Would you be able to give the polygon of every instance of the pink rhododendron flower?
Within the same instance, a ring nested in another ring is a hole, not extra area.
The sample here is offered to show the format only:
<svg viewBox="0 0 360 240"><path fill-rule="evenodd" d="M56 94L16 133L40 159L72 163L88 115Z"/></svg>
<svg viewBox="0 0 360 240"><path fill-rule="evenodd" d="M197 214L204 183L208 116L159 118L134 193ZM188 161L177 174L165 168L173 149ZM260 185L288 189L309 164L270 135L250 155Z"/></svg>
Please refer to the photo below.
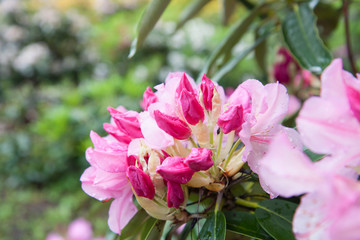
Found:
<svg viewBox="0 0 360 240"><path fill-rule="evenodd" d="M305 102L297 120L297 126L304 143L308 148L317 153L330 154L334 156L341 156L342 160L338 169L340 170L344 166L355 166L360 164L360 149L358 145L360 141L360 122L358 118L357 109L360 103L359 97L360 87L360 81L347 72L342 69L342 63L340 59L336 59L325 69L321 77L321 93L320 97L312 97Z"/></svg>
<svg viewBox="0 0 360 240"><path fill-rule="evenodd" d="M149 215L161 220L184 221L189 213L185 210L188 196L188 188L203 188L217 192L223 190L227 183L227 179L239 172L245 161L248 161L252 170L257 172L258 160L267 152L270 141L278 131L288 131L279 124L287 112L288 98L285 87L277 83L265 85L256 80L247 80L239 86L227 100L223 88L209 79L204 75L198 87L191 77L183 73L170 73L164 83L154 87L158 91L152 92L149 87L145 92L143 98L144 111L139 113L121 108L109 110L112 120L103 126L110 135L106 137L101 137L94 133L90 134L95 147L87 149L86 156L91 166L84 172L81 178L83 188L86 193L102 201L114 198L109 213L109 226L112 231L119 233L136 211L131 199L133 195L141 207L145 209Z"/></svg>

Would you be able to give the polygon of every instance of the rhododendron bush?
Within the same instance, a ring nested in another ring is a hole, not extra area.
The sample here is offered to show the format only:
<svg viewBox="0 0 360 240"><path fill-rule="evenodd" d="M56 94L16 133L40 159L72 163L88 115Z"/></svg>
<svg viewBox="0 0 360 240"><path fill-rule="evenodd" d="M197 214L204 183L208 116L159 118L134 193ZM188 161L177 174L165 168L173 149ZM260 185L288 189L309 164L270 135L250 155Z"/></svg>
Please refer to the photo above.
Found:
<svg viewBox="0 0 360 240"><path fill-rule="evenodd" d="M297 130L280 125L288 111L289 96L285 87L277 82L264 85L255 79L246 80L237 87L231 95L226 95L223 88L204 75L198 85L190 76L181 72L170 73L163 84L155 86L155 93L150 87L144 92L141 112L130 111L121 106L108 109L112 120L103 126L109 135L102 137L92 131L90 136L94 146L87 149L86 156L90 166L81 177L83 191L102 202L113 199L110 207L108 224L111 230L125 238L136 234L161 236L167 221L167 236L180 235L176 230L185 224L182 237L193 232L202 240L212 236L221 239L225 237L226 229L254 238L299 239L359 239L360 222L356 217L360 208L360 185L357 181L360 156L358 144L360 140L360 80L343 70L341 60L335 59L321 75L321 94L307 99L296 120ZM288 198L302 195L300 204L276 197ZM302 151L306 149L318 157L315 162ZM257 188L259 182L262 189Z"/></svg>

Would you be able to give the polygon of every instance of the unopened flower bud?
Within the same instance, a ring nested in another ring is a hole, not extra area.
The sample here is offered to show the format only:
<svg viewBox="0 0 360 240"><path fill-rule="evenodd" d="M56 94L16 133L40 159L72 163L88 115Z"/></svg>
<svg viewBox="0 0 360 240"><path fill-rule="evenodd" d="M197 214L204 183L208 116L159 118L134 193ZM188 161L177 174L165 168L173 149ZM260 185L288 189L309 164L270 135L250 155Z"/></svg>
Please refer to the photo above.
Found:
<svg viewBox="0 0 360 240"><path fill-rule="evenodd" d="M108 110L110 113L115 122L119 129L120 129L125 133L126 133L132 138L142 138L143 136L140 128L140 124L137 117L139 113L132 111L128 111L124 113L120 112L113 108L109 107Z"/></svg>
<svg viewBox="0 0 360 240"><path fill-rule="evenodd" d="M211 191L218 192L222 190L223 188L224 190L225 184L220 182L221 183L215 182L213 183L208 184L210 185L205 186L205 188Z"/></svg>
<svg viewBox="0 0 360 240"><path fill-rule="evenodd" d="M198 123L199 121L203 121L204 119L204 113L203 109L197 99L195 95L184 89L181 93L180 98L180 103L183 114L186 120L189 124L194 125Z"/></svg>
<svg viewBox="0 0 360 240"><path fill-rule="evenodd" d="M154 110L154 116L157 124L161 129L173 137L180 140L184 140L190 137L191 135L191 130L187 124L183 121L177 117L170 116L162 113L158 110Z"/></svg>
<svg viewBox="0 0 360 240"><path fill-rule="evenodd" d="M238 105L231 105L225 112L220 115L217 122L219 126L225 134L230 133L228 132L234 131L241 130L243 122L243 107Z"/></svg>
<svg viewBox="0 0 360 240"><path fill-rule="evenodd" d="M138 168L134 166L129 166L127 170L126 175L129 180L136 195L141 197L145 197L149 199L153 199L155 194L155 189L151 180L149 176L148 175Z"/></svg>
<svg viewBox="0 0 360 240"><path fill-rule="evenodd" d="M214 91L215 87L213 82L208 78L207 78L205 74L203 74L202 81L200 85L200 88L202 93L202 97L205 109L211 111L213 106L212 105L212 100L214 95Z"/></svg>
<svg viewBox="0 0 360 240"><path fill-rule="evenodd" d="M177 100L180 96L183 90L186 90L192 94L194 94L195 95L196 93L188 79L185 73L183 73L180 80L179 84L176 90L176 98Z"/></svg>
<svg viewBox="0 0 360 240"><path fill-rule="evenodd" d="M171 182L173 181L168 181L167 184L168 189L167 196L167 204L169 208L173 207L175 208L179 208L179 207L184 201L184 194L181 186L179 183Z"/></svg>
<svg viewBox="0 0 360 240"><path fill-rule="evenodd" d="M204 148L192 148L191 152L186 158L184 162L193 170L196 171L203 171L208 170L212 165L213 167L212 154L212 150Z"/></svg>
<svg viewBox="0 0 360 240"><path fill-rule="evenodd" d="M108 123L104 123L103 126L104 130L107 132L120 142L127 144L129 144L131 142L131 138L129 138L129 136L121 131L120 129L113 125Z"/></svg>
<svg viewBox="0 0 360 240"><path fill-rule="evenodd" d="M158 166L156 172L160 174L165 180L170 181L181 184L186 184L191 178L194 173L194 171L185 164L184 161L185 158L181 157L167 157L162 164L162 165Z"/></svg>
<svg viewBox="0 0 360 240"><path fill-rule="evenodd" d="M147 87L147 88L143 95L143 100L141 104L144 110L148 110L148 108L151 104L156 102L158 101L157 97L153 91L152 91L150 87Z"/></svg>

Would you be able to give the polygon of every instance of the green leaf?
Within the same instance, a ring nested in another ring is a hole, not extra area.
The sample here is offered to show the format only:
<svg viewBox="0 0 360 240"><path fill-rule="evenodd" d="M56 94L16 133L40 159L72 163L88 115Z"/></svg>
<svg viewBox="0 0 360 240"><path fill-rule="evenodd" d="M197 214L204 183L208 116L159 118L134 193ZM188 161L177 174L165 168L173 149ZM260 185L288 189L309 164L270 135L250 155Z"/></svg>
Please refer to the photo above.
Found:
<svg viewBox="0 0 360 240"><path fill-rule="evenodd" d="M291 52L297 59L301 66L316 74L320 74L329 64L332 58L330 53L325 47L319 36L315 23L316 23L316 18L309 6L308 3L303 3L298 5L294 5L293 10L289 11L282 24L282 30L284 38Z"/></svg>
<svg viewBox="0 0 360 240"><path fill-rule="evenodd" d="M265 38L264 40L259 43L255 48L255 52L254 50L255 55L255 59L259 67L262 71L262 72L266 74L267 72L266 60L267 54L267 42ZM255 39L257 39L263 35L261 32L262 30L262 28L257 28L255 32Z"/></svg>
<svg viewBox="0 0 360 240"><path fill-rule="evenodd" d="M187 237L192 231L198 221L199 220L195 218L193 219L191 220L193 221L188 221L185 226L180 236L180 240L185 240Z"/></svg>
<svg viewBox="0 0 360 240"><path fill-rule="evenodd" d="M238 55L236 56L230 61L221 68L211 79L213 82L217 82L220 80L227 74L232 70L251 52L262 42L265 40L268 35L269 34L266 34L261 37L258 38L253 44Z"/></svg>
<svg viewBox="0 0 360 240"><path fill-rule="evenodd" d="M130 52L128 57L130 58L134 56L137 50L141 47L147 36L153 28L170 2L172 0L152 0L149 4L147 8L141 18L138 24L138 26L137 37L132 41Z"/></svg>
<svg viewBox="0 0 360 240"><path fill-rule="evenodd" d="M211 76L210 72L214 65L217 59L222 55L226 56L246 32L248 28L253 21L261 12L266 5L267 4L261 4L250 13L247 17L236 22L231 28L228 35L224 38L212 53L209 58L199 75L198 81L201 81L202 74L204 73L209 76Z"/></svg>
<svg viewBox="0 0 360 240"><path fill-rule="evenodd" d="M164 228L165 224L166 221L159 220L154 218L151 218L146 221L141 233L140 238L142 240L157 240L161 238L162 232Z"/></svg>
<svg viewBox="0 0 360 240"><path fill-rule="evenodd" d="M247 212L231 211L226 211L228 212L224 212L226 219L226 225L227 229L236 233L257 239L272 239L262 228L257 221L255 215L251 213Z"/></svg>
<svg viewBox="0 0 360 240"><path fill-rule="evenodd" d="M131 239L135 237L136 235L133 233L140 233L142 228L147 220L151 218L146 212L144 209L140 209L142 210L139 210L124 228L122 229L120 237L120 240Z"/></svg>
<svg viewBox="0 0 360 240"><path fill-rule="evenodd" d="M255 214L256 218L259 223L267 233L277 240L290 240L295 239L292 230L292 219L297 205L291 202L283 200L275 199L270 200L266 200L259 203L260 207L255 210Z"/></svg>
<svg viewBox="0 0 360 240"><path fill-rule="evenodd" d="M311 161L315 162L320 160L326 155L322 154L318 154L311 151L310 149L306 148L305 147L304 152L311 160Z"/></svg>
<svg viewBox="0 0 360 240"><path fill-rule="evenodd" d="M212 0L194 0L184 9L180 15L180 17L175 30L176 31L182 27L186 22L192 18L197 15L204 6Z"/></svg>
<svg viewBox="0 0 360 240"><path fill-rule="evenodd" d="M222 0L222 5L221 20L223 25L227 25L230 18L234 11L236 7L236 0Z"/></svg>
<svg viewBox="0 0 360 240"><path fill-rule="evenodd" d="M221 240L225 239L226 233L226 219L224 215L220 210L219 212L215 213L214 213L209 217L207 219L199 234L199 239L204 240Z"/></svg>

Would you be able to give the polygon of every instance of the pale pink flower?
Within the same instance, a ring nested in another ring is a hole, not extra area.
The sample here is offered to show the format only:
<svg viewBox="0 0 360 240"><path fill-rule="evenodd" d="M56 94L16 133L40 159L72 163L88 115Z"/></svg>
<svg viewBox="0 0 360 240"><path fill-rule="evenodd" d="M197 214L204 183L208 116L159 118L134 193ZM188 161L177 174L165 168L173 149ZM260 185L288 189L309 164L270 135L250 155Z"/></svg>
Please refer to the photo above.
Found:
<svg viewBox="0 0 360 240"><path fill-rule="evenodd" d="M347 72L342 69L342 63L340 59L336 59L323 71L321 78L321 93L320 97L312 97L305 102L303 107L296 122L303 141L306 146L314 152L325 154L330 154L333 156L341 156L342 161L338 163L340 164L337 169L342 170L344 166L355 166L360 164L360 149L358 144L360 141L360 127L359 114L358 110L360 105L360 81Z"/></svg>
<svg viewBox="0 0 360 240"><path fill-rule="evenodd" d="M245 149L241 159L248 162L249 165L254 172L258 172L258 166L259 168L258 160L263 157L267 150L270 142L275 134L284 128L281 124L281 122L286 115L288 108L288 95L286 89L283 85L277 83L273 83L263 86L259 81L253 80L247 80L237 88L244 88L248 93L251 100L251 106L249 106L249 112L244 115L245 120L240 131L239 136L241 140L245 145ZM237 90L233 93L236 94Z"/></svg>

